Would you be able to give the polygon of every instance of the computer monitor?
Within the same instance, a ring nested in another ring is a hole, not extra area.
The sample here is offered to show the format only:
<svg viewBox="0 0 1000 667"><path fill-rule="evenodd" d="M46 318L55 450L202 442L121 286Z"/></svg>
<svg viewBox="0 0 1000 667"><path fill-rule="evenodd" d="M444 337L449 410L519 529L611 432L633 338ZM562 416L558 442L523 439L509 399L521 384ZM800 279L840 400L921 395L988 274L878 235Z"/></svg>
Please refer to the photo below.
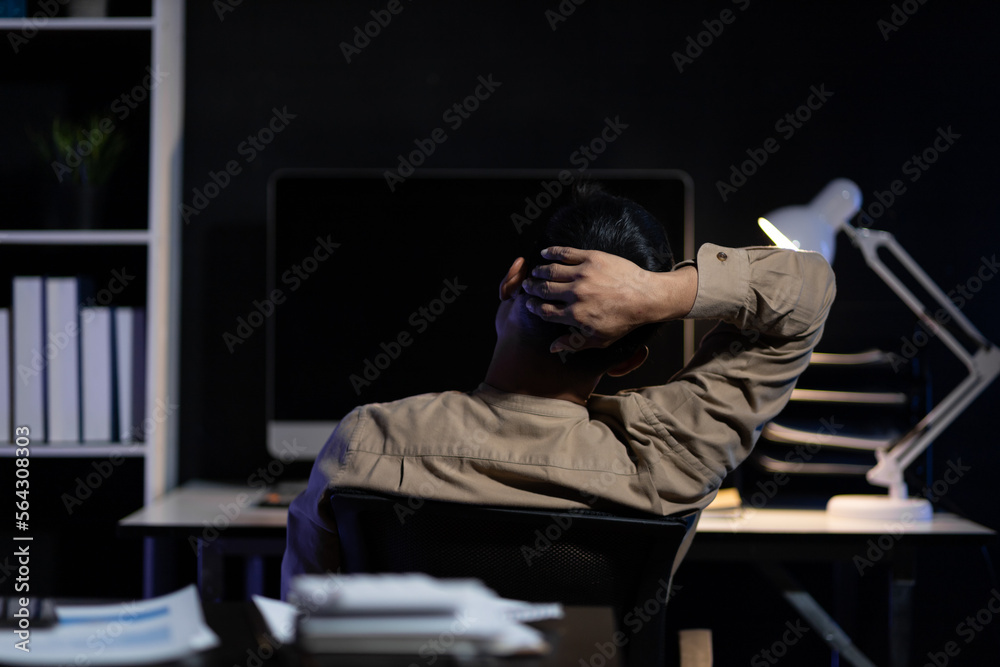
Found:
<svg viewBox="0 0 1000 667"><path fill-rule="evenodd" d="M494 317L498 301L498 284L515 257L526 252L532 233L569 198L569 178L583 177L600 182L609 191L640 203L664 224L677 261L693 256L693 195L689 176L678 170L595 170L582 173L566 170L418 170L402 182L387 182L384 170L283 170L272 175L268 191L268 297L256 307L267 329L267 395L268 451L275 457L314 458L341 418L357 405L392 400L423 392L474 389L484 378L495 341ZM652 342L649 362L633 375L601 384L599 391L662 383L680 368L693 351L693 327L688 323L668 325Z"/></svg>

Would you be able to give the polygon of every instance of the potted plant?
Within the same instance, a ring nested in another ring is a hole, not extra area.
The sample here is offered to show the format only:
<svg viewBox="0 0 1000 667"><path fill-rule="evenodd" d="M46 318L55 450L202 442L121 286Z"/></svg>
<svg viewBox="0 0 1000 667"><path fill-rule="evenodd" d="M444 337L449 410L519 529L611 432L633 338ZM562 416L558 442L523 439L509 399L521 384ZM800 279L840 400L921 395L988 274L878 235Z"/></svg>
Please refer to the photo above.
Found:
<svg viewBox="0 0 1000 667"><path fill-rule="evenodd" d="M57 193L53 218L54 226L90 229L99 225L102 220L108 182L120 163L125 151L126 140L121 128L116 127L109 117L92 116L84 123L60 117L53 118L50 133L37 141L40 152L57 184Z"/></svg>

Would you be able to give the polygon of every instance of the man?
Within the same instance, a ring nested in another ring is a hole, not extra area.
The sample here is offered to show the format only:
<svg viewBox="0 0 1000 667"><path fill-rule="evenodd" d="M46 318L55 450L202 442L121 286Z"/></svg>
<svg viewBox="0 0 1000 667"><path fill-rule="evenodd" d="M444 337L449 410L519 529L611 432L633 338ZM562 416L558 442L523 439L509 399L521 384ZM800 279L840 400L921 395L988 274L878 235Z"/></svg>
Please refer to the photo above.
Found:
<svg viewBox="0 0 1000 667"><path fill-rule="evenodd" d="M820 254L768 248L731 249L707 243L694 260L674 266L661 226L640 206L591 187L581 188L574 204L557 212L546 226L539 252L515 260L502 280L496 320L497 344L483 384L473 391L430 394L356 408L340 424L317 459L306 491L291 504L288 519L288 543L282 568L282 595L296 573L336 570L339 544L328 497L338 486L480 504L562 508L624 505L663 515L706 507L725 476L748 455L763 426L784 407L818 340L835 293L833 272ZM723 320L705 339L692 360L667 383L606 397L592 394L603 374L622 375L642 364L648 351L643 342L660 323L687 317Z"/></svg>

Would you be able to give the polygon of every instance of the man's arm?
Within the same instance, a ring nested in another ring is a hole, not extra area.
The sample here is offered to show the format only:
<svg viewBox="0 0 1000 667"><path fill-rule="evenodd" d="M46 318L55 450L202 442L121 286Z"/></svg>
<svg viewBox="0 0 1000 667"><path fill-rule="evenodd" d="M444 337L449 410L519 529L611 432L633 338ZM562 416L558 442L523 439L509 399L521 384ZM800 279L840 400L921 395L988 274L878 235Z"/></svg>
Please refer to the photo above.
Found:
<svg viewBox="0 0 1000 667"><path fill-rule="evenodd" d="M660 496L676 492L674 500L687 502L717 487L724 475L748 455L764 424L783 409L819 338L835 294L834 276L827 262L817 253L787 251L771 247L735 249L706 244L698 252L696 297L685 317L722 320L704 339L692 360L667 383L635 392L635 414L629 418L643 430L632 444L639 458L646 461ZM649 304L658 300L676 311L678 303L691 295L683 286L671 293L669 281L637 277L638 266L607 262L583 261L552 271L555 281L544 285L544 292L557 303L533 304L540 317L593 329L595 341L613 336L631 319L636 325L663 320L665 311ZM596 288L616 282L629 285L630 297L614 299L613 291ZM574 261L593 252L556 252ZM543 290L536 284L525 288L539 298ZM648 284L645 296L636 288ZM665 458L673 465L656 465Z"/></svg>
<svg viewBox="0 0 1000 667"><path fill-rule="evenodd" d="M288 511L286 549L282 560L280 592L282 601L286 599L294 576L302 574L319 574L340 570L340 544L337 526L330 499L332 491L330 485L331 470L341 458L346 447L346 440L356 423L358 411L354 410L345 417L323 447L312 468L307 488L293 500Z"/></svg>

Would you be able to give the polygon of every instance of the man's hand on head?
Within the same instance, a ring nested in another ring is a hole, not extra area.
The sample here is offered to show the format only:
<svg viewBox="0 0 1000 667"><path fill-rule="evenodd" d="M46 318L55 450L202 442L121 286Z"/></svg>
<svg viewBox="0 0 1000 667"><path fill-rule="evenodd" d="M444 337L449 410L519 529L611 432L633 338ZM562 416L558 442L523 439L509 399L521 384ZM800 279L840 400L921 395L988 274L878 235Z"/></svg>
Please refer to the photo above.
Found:
<svg viewBox="0 0 1000 667"><path fill-rule="evenodd" d="M697 290L697 271L692 266L668 273L650 272L619 256L595 250L582 250L565 247L552 247L542 250L542 256L553 262L537 266L522 286L531 297L527 304L529 310L545 320L579 328L587 334L583 345L570 345L571 333L554 341L550 349L554 352L607 346L639 326L683 317L691 310Z"/></svg>

